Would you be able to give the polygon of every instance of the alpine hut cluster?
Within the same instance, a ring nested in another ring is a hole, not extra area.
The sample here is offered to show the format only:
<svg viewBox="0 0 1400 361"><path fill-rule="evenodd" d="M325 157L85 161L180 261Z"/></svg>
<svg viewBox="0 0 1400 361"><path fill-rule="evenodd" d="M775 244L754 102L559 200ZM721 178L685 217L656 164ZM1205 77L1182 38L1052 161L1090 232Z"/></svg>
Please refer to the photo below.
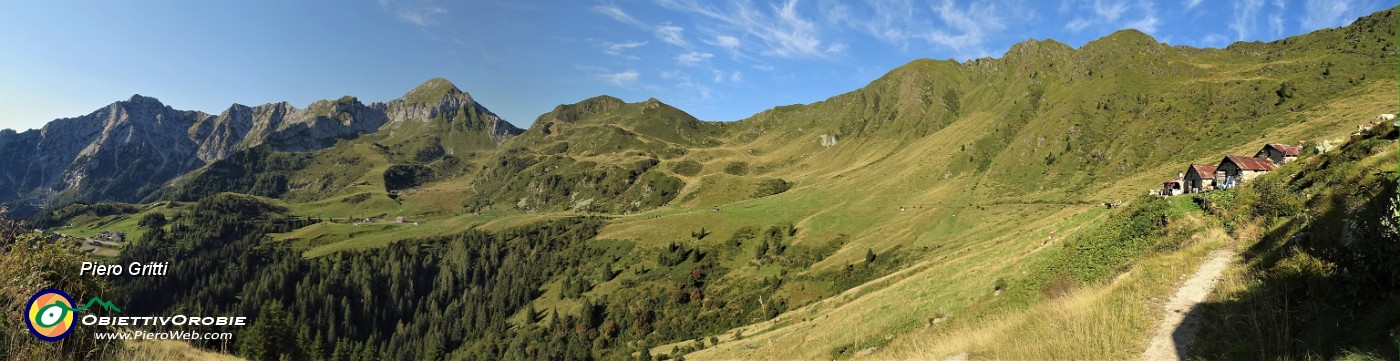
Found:
<svg viewBox="0 0 1400 361"><path fill-rule="evenodd" d="M1282 165L1297 159L1303 144L1291 145L1271 143L1266 145L1252 156L1230 155L1225 156L1216 164L1190 164L1186 170L1175 178L1164 182L1161 190L1157 191L1162 195L1174 195L1205 192L1217 189L1229 189L1249 181Z"/></svg>
<svg viewBox="0 0 1400 361"><path fill-rule="evenodd" d="M1176 178L1165 181L1161 189L1154 189L1150 193L1166 196L1205 192L1217 189L1228 189L1236 187L1263 174L1274 170L1283 165L1298 159L1304 143L1299 141L1298 145L1290 145L1274 143L1266 144L1251 157L1236 155L1227 155L1216 164L1190 164L1184 172L1178 174ZM1394 114L1380 114L1372 122L1358 126L1357 135L1366 134L1373 127L1385 122L1394 122L1395 126L1400 126L1400 122ZM1318 150L1326 146L1325 142Z"/></svg>

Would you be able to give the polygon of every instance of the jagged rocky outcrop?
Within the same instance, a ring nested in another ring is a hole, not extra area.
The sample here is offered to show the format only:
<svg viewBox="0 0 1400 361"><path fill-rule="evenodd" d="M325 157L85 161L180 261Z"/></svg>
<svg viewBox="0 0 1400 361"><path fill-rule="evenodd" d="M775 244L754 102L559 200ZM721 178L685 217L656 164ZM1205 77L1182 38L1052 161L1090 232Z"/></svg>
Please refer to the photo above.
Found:
<svg viewBox="0 0 1400 361"><path fill-rule="evenodd" d="M208 115L200 112L175 110L150 97L135 95L129 99L117 102L84 116L56 120L39 129L21 133L9 132L0 135L0 159L6 166L0 169L0 197L23 198L30 204L72 200L99 199L130 199L117 195L148 192L162 182L203 164L193 156L199 145L186 134L186 130Z"/></svg>
<svg viewBox="0 0 1400 361"><path fill-rule="evenodd" d="M189 137L199 142L198 158L205 163L224 158L232 152L265 144L271 145L275 149L286 151L306 151L320 149L332 145L335 141L373 132L386 122L383 105L379 103L368 105L363 104L353 97L344 97L337 100L322 100L313 103L305 109L299 109L286 102L267 104L254 107L235 104L219 115L207 117L195 123L189 130Z"/></svg>
<svg viewBox="0 0 1400 361"><path fill-rule="evenodd" d="M393 101L365 104L353 97L317 101L302 109L285 102L251 106L234 104L218 115L174 109L151 97L136 95L83 116L54 120L40 129L21 132L7 129L0 132L0 188L0 203L31 206L78 201L138 201L180 175L246 149L262 145L281 151L300 152L327 148L339 140L376 132L389 123L446 121L454 130L483 133L496 146L522 131L507 123L446 80L436 78Z"/></svg>
<svg viewBox="0 0 1400 361"><path fill-rule="evenodd" d="M434 78L407 93L401 98L393 100L382 106L390 123L400 123L412 120L442 121L452 131L462 132L485 133L497 147L511 137L524 131L506 122L473 99L470 94L462 91L445 79Z"/></svg>

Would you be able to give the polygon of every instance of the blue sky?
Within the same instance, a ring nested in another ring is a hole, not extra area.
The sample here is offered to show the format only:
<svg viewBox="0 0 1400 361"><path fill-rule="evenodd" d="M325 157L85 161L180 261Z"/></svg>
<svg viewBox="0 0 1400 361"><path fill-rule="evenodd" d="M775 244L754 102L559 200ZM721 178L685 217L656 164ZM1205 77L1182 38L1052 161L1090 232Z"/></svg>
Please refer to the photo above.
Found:
<svg viewBox="0 0 1400 361"><path fill-rule="evenodd" d="M382 0L374 1L112 1L83 3L26 1L0 2L0 128L33 129L55 118L81 115L136 93L155 97L176 108L218 113L233 103L252 105L285 100L301 108L314 100L353 95L366 102L391 100L431 77L446 77L506 120L524 128L553 106L607 93L633 102L655 97L706 120L737 120L778 105L813 102L858 88L893 68L918 58L959 59L998 57L1013 44L1028 39L1055 39L1077 47L1122 28L1137 28L1168 44L1220 48L1234 41L1273 40L1319 29L1346 25L1358 17L1396 5L1395 1L1275 0L1074 0L1052 1L881 0L865 1L798 0L717 2L693 0L485 1Z"/></svg>

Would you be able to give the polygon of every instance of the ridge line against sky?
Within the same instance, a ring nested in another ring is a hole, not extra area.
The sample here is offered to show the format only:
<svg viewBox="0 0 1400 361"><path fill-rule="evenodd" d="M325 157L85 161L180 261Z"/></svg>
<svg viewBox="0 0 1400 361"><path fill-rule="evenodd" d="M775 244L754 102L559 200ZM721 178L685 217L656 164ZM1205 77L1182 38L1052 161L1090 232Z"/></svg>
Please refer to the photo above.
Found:
<svg viewBox="0 0 1400 361"><path fill-rule="evenodd" d="M816 101L854 90L892 69L918 58L962 60L1001 56L1012 44L1029 39L1054 39L1076 47L1121 29L1135 28L1169 44L1220 48L1236 41L1268 41L1350 23L1357 18L1397 5L1393 2L1320 0L1087 0L1031 1L877 0L869 1L799 0L711 2L695 0L627 0L528 2L397 0L285 3L260 0L227 3L95 2L79 6L33 2L0 2L0 81L0 128L31 129L56 118L80 116L136 93L154 97L175 108L217 114L232 104L258 105L286 100L301 108L315 100L353 95L366 102L393 100L428 78L444 77L513 124L524 128L555 106L606 93L632 102L654 97L708 120L737 120L775 106Z"/></svg>

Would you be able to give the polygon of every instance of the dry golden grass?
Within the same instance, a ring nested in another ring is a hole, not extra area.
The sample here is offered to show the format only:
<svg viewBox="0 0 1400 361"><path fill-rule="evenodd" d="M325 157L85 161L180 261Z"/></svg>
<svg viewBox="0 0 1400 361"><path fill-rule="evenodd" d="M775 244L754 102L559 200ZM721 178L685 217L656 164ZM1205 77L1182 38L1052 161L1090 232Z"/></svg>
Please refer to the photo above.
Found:
<svg viewBox="0 0 1400 361"><path fill-rule="evenodd" d="M994 298L992 286L997 278L1013 274L1042 255L1036 251L1047 244L1068 237L1073 230L1101 219L1106 213L1100 208L1081 206L1057 206L1027 213L1026 222L985 222L969 223L969 229L956 238L931 240L928 244L942 244L940 251L899 271L828 298L787 312L775 319L738 328L720 334L721 345L686 355L687 359L818 359L829 357L830 350L842 345L860 343L883 338L895 339L901 334L923 328L930 320L945 316L949 317L945 325L972 321L961 319L977 313L978 309ZM1019 206L1001 210L969 211L963 215L1006 219L1027 207ZM655 348L655 353L670 351L671 344ZM1056 230L1061 236L1048 241L1047 233ZM742 331L744 340L734 341L733 336L736 331Z"/></svg>
<svg viewBox="0 0 1400 361"><path fill-rule="evenodd" d="M127 341L123 350L117 352L112 358L116 360L135 361L196 361L211 360L216 361L231 360L245 360L231 355L205 351L194 347L185 342L169 340L153 340L151 341Z"/></svg>
<svg viewBox="0 0 1400 361"><path fill-rule="evenodd" d="M938 359L964 352L975 358L1010 359L1132 359L1141 354L1161 315L1161 307L1181 282L1182 274L1190 274L1211 250L1227 246L1229 239L1220 229L1214 228L1193 236L1192 245L1183 250L1147 259L1116 279L1110 284L1076 290L1070 294L1035 306L1025 312L992 316L947 328L930 328L914 332L899 338L872 356L876 358L903 359Z"/></svg>

